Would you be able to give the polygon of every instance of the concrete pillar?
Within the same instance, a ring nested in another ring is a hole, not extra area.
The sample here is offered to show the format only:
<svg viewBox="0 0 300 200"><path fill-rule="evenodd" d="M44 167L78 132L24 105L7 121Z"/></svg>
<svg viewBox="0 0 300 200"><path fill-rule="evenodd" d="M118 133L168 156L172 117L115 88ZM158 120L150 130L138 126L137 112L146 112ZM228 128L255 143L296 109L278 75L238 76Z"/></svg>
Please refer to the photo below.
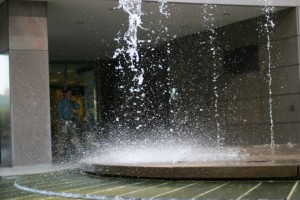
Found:
<svg viewBox="0 0 300 200"><path fill-rule="evenodd" d="M50 111L48 52L47 19L47 2L15 0L7 0L8 18L8 42L9 62L10 84L10 96L11 106L10 113L11 117L10 138L5 145L8 152L1 156L3 166L11 166L48 164L52 163L51 150Z"/></svg>

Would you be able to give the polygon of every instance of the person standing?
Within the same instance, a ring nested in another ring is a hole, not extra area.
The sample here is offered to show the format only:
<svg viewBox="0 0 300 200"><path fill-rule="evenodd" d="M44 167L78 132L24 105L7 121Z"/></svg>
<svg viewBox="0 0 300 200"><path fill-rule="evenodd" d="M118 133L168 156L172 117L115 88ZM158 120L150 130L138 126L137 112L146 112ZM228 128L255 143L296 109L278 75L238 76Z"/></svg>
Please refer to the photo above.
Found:
<svg viewBox="0 0 300 200"><path fill-rule="evenodd" d="M63 97L59 102L57 106L58 117L59 133L59 137L57 147L59 157L60 156L66 156L66 158L72 158L72 156L76 157L80 152L81 151L81 147L80 140L78 136L79 120L77 113L74 111L80 109L80 105L75 101L75 98L72 93L72 90L69 88L63 90Z"/></svg>

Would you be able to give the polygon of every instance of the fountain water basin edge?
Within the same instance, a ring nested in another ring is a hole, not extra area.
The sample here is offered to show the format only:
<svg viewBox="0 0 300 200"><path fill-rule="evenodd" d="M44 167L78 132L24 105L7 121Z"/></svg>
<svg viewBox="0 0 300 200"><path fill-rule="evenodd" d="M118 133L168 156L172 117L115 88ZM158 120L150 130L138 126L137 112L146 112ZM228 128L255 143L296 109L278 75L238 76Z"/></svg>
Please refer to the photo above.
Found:
<svg viewBox="0 0 300 200"><path fill-rule="evenodd" d="M277 145L273 153L270 150L270 146L265 146L224 148L222 150L224 156L226 151L231 152L236 152L235 157L226 157L214 159L192 160L193 161L183 160L178 160L175 162L164 161L166 162L121 162L113 161L105 162L100 158L94 157L83 160L81 164L81 169L86 172L96 174L103 176L117 176L141 178L178 179L242 179L265 178L300 178L300 160L299 155L300 145L295 145L291 148L285 145Z"/></svg>

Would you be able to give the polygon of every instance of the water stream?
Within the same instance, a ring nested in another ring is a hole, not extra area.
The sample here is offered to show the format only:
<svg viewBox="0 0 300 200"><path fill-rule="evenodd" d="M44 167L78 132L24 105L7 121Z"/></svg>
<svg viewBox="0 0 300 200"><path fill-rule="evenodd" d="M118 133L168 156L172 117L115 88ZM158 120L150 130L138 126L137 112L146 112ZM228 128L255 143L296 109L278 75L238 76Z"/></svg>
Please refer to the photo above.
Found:
<svg viewBox="0 0 300 200"><path fill-rule="evenodd" d="M219 105L220 88L219 83L221 73L219 67L220 63L219 58L219 48L217 45L217 40L218 34L216 30L215 19L214 13L217 6L207 3L203 5L202 22L207 34L208 54L211 60L210 69L211 74L210 79L210 83L213 96L213 111L216 135L216 145L219 151L206 152L204 148L194 147L206 141L194 141L190 144L191 138L185 140L189 142L182 145L175 138L173 143L165 143L172 138L164 139L170 135L163 131L155 134L162 134L153 141L143 143L140 141L126 141L120 138L121 142L113 145L105 155L110 155L105 157L107 161L116 157L119 161L123 158L129 159L133 155L132 162L155 162L168 158L167 162L175 163L186 158L190 160L197 159L204 160L210 157L214 160L217 159L235 159L241 156L239 152L232 152L228 151L228 155L221 150L224 146L224 136L221 127L221 121ZM114 58L122 57L123 61L119 61L117 68L123 76L128 72L125 68L129 68L133 78L128 82L129 86L121 85L118 87L122 90L129 90L130 95L125 98L130 105L127 110L134 111L134 119L137 123L134 129L138 130L147 125L141 120L144 110L144 100L145 96L144 81L144 75L146 70L140 63L140 58L139 45L145 41L158 40L164 37L163 34L169 38L168 29L160 20L160 28L161 32L159 38L147 38L144 40L138 40L138 30L143 29L141 17L143 15L142 8L142 0L119 0L119 9L123 9L128 15L129 22L128 29L124 35L116 38L120 46L115 52ZM268 65L269 105L269 109L271 138L271 146L275 146L274 137L274 129L272 95L272 77L271 73L272 67L270 49L271 51L271 35L274 24L271 19L271 15L275 8L271 6L271 2L266 0L263 11L267 20L261 30L266 34L267 41ZM167 19L171 17L166 0L159 0L159 13ZM157 67L161 68L168 67L168 82L168 86L170 86L170 67L162 64L151 64L151 67ZM170 105L176 97L176 88L170 88ZM166 42L166 58L171 52L171 46L169 41ZM201 153L202 151L202 155L195 158L190 157ZM169 132L173 132L172 125ZM203 152L209 157L203 156ZM117 122L121 119L117 118ZM176 112L175 107L173 112ZM126 64L124 65L124 59ZM195 144L195 146L190 145Z"/></svg>
<svg viewBox="0 0 300 200"><path fill-rule="evenodd" d="M132 75L132 79L129 88L126 87L126 82L119 86L120 90L130 90L124 92L127 93L126 100L127 104L123 106L128 108L126 109L130 111L132 107L136 107L136 111L130 120L136 120L135 127L137 129L139 129L144 125L140 122L141 118L142 111L144 104L144 97L145 97L143 85L144 79L144 71L143 66L139 64L140 60L139 49L138 50L139 43L137 33L138 35L138 29L143 29L142 24L141 18L142 14L141 8L142 4L142 0L119 0L119 4L118 9L122 9L128 14L129 20L128 28L126 32L123 37L120 36L114 40L119 41L120 48L117 48L113 57L114 59L119 57L124 58L119 60L119 64L117 68L120 72L123 79L126 75L126 69L124 69L125 66L129 68ZM119 122L119 117L115 120ZM124 113L125 117L128 114ZM126 64L124 67L124 62Z"/></svg>
<svg viewBox="0 0 300 200"><path fill-rule="evenodd" d="M215 24L214 8L215 9L216 9L216 5L209 4L209 0L207 0L205 4L204 3L203 16L203 26L206 27L208 34L208 42L210 50L210 54L212 59L212 64L211 68L212 74L212 80L214 99L214 116L216 129L217 147L220 148L223 146L224 138L221 133L220 120L219 107L219 103L218 80L220 76L219 72L217 68L218 64L218 56L217 54L218 48L216 43L217 35Z"/></svg>
<svg viewBox="0 0 300 200"><path fill-rule="evenodd" d="M272 69L271 48L272 48L271 43L272 43L271 38L273 30L275 26L275 25L271 17L271 15L274 11L275 7L270 5L272 5L272 0L264 0L264 6L263 10L265 14L265 17L266 21L263 28L266 35L267 41L267 61L268 69L267 67L268 73L267 71L268 83L268 99L269 108L270 128L270 145L272 149L273 149L275 145L274 133L274 129L273 110L273 106L272 87Z"/></svg>

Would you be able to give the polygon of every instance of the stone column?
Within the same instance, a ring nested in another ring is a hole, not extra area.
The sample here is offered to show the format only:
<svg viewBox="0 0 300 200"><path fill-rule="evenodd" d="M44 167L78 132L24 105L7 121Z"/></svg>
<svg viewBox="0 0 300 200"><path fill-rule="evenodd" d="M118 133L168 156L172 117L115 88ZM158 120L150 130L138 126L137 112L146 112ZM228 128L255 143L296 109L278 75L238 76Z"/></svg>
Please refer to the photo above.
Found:
<svg viewBox="0 0 300 200"><path fill-rule="evenodd" d="M48 164L52 163L51 150L50 111L49 82L48 40L47 31L47 2L35 1L11 0L7 0L8 6L8 37L10 83L11 117L10 139L11 143L8 147L10 153L10 157L5 157L6 155L2 155L2 161L5 160L4 166L36 165L39 164Z"/></svg>

